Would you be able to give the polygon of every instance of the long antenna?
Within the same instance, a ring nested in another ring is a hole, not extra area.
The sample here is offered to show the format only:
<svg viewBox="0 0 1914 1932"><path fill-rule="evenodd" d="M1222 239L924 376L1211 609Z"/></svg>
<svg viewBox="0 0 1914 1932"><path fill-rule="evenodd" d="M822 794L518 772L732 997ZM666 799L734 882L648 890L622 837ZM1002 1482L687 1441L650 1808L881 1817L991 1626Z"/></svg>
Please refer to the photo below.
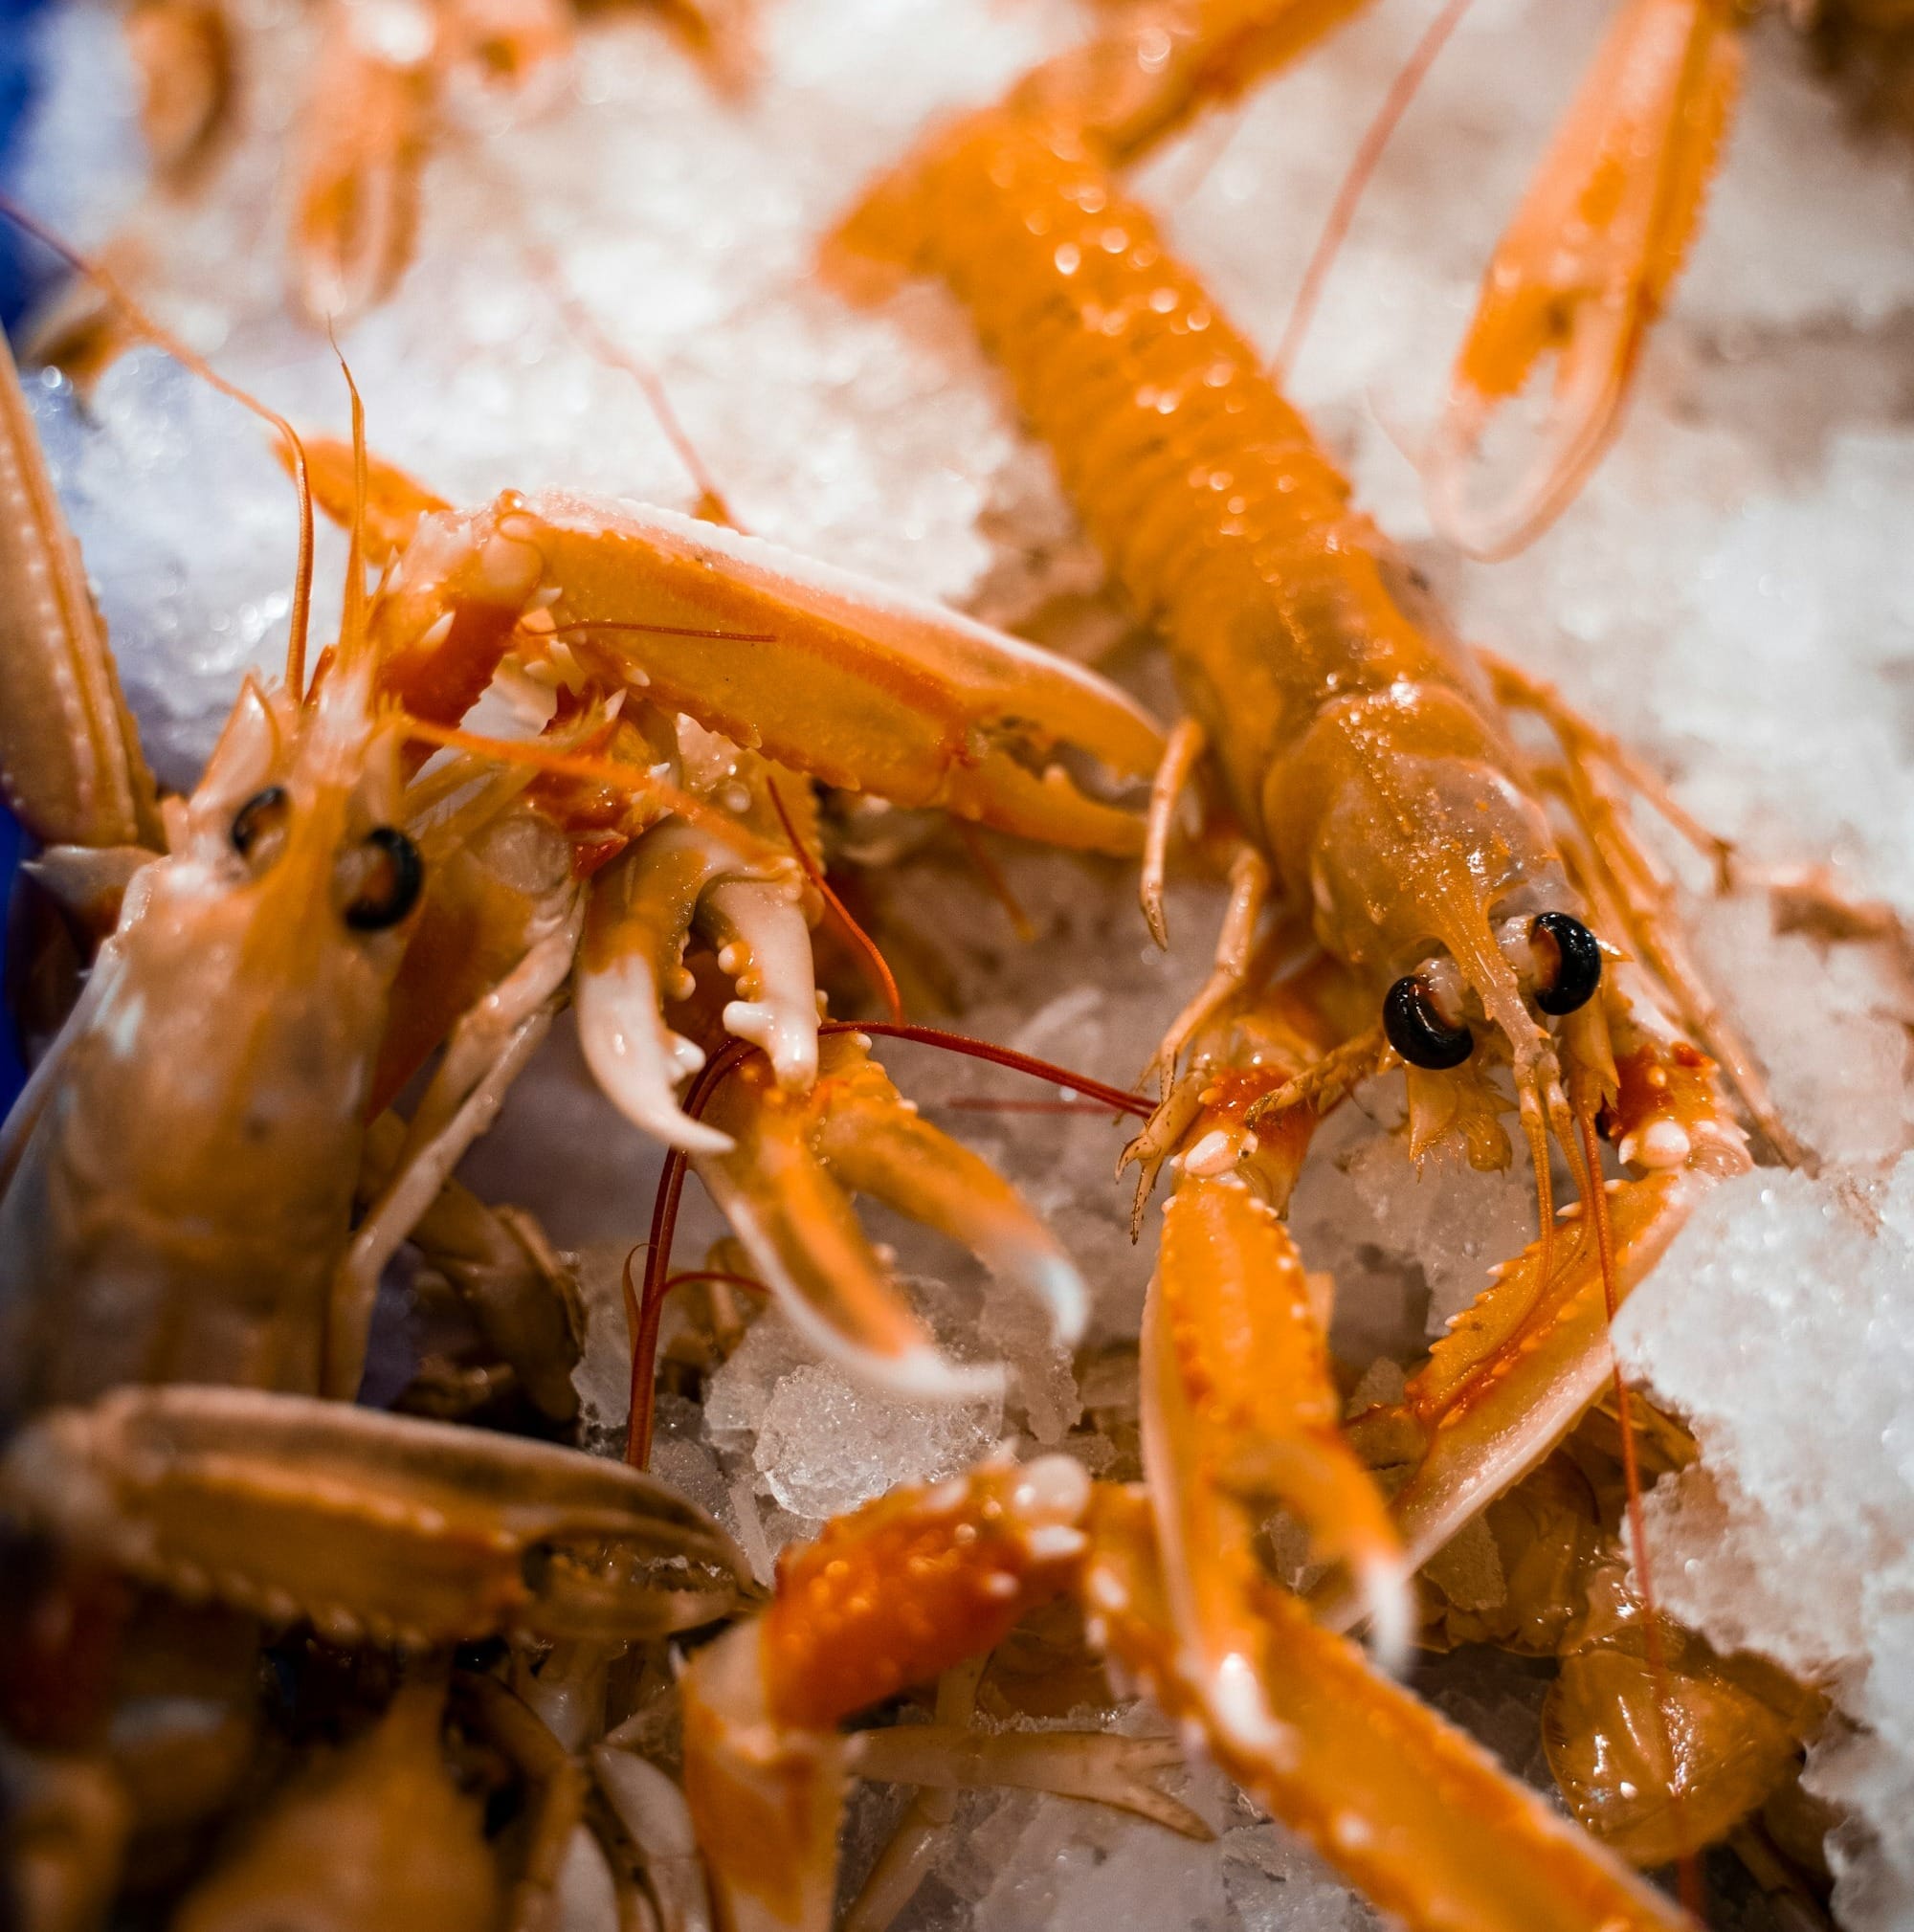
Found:
<svg viewBox="0 0 1914 1932"><path fill-rule="evenodd" d="M1303 275L1297 299L1270 369L1271 379L1280 386L1290 373L1320 300L1323 286L1351 225L1355 211L1374 173L1385 149L1433 65L1467 10L1471 0L1448 0L1420 38L1407 64L1399 71L1379 111L1369 127L1339 190Z"/></svg>
<svg viewBox="0 0 1914 1932"><path fill-rule="evenodd" d="M366 637L365 537L368 490L368 470L364 403L358 387L328 321L326 332L350 395L353 468L353 497L341 622L342 652L349 645L356 658Z"/></svg>
<svg viewBox="0 0 1914 1932"><path fill-rule="evenodd" d="M693 513L701 519L747 534L678 415L661 378L646 359L613 340L592 309L574 287L565 265L555 251L538 236L528 201L521 184L487 164L481 153L477 164L489 178L497 198L510 206L517 218L517 249L552 303L564 327L594 359L628 375L635 383L656 424L679 458L700 494Z"/></svg>

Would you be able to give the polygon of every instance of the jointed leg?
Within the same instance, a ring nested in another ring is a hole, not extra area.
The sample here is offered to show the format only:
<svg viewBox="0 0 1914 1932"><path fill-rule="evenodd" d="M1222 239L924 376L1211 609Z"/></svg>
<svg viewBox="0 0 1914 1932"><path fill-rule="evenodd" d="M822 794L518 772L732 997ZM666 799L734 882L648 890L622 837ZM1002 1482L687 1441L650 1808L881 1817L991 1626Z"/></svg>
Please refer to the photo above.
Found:
<svg viewBox="0 0 1914 1932"><path fill-rule="evenodd" d="M1784 1124L1751 1051L1724 1012L1693 959L1672 904L1674 889L1627 819L1628 790L1641 794L1716 864L1718 880L1726 881L1733 849L1697 824L1620 745L1568 706L1550 688L1485 655L1501 698L1543 716L1563 745L1564 799L1576 818L1610 900L1621 915L1629 941L1670 995L1684 1025L1711 1053L1763 1135L1791 1166L1812 1166L1814 1156Z"/></svg>
<svg viewBox="0 0 1914 1932"><path fill-rule="evenodd" d="M1477 646L1475 656L1490 676L1498 700L1509 707L1530 711L1547 722L1569 756L1587 764L1591 754L1609 766L1713 866L1719 889L1726 890L1733 879L1734 845L1701 824L1676 800L1661 779L1616 738L1567 703L1555 687L1495 653Z"/></svg>
<svg viewBox="0 0 1914 1932"><path fill-rule="evenodd" d="M1178 806L1207 744L1206 733L1196 719L1185 717L1172 728L1151 788L1139 892L1142 909L1156 944L1167 948L1168 942L1163 904L1168 848Z"/></svg>
<svg viewBox="0 0 1914 1932"><path fill-rule="evenodd" d="M554 1421L569 1421L577 1411L577 1395L569 1377L579 1356L582 1323L575 1283L532 1217L516 1209L488 1206L454 1179L447 1179L408 1236L451 1284L497 1358L511 1366L529 1398ZM368 1128L361 1173L362 1203L382 1198L399 1166L406 1140L406 1122L389 1111Z"/></svg>
<svg viewBox="0 0 1914 1932"><path fill-rule="evenodd" d="M1204 985L1172 1022L1142 1077L1157 1077L1162 1096L1168 1099L1178 1058L1191 1038L1248 985L1255 953L1255 932L1269 893L1270 876L1266 861L1253 847L1243 845L1232 864L1230 899L1216 945L1213 969Z"/></svg>
<svg viewBox="0 0 1914 1932"><path fill-rule="evenodd" d="M1143 1213L1164 1165L1177 1155L1191 1174L1227 1174L1248 1160L1262 1197L1280 1213L1285 1210L1310 1139L1321 1119L1371 1069L1379 1034L1371 1030L1347 1037L1347 973L1322 954L1297 969L1269 981L1269 964L1280 958L1291 936L1280 929L1259 946L1244 976L1253 990L1234 997L1207 1015L1191 1037L1191 1059L1118 1162L1118 1175L1134 1163L1140 1169L1132 1217L1132 1237L1140 1237Z"/></svg>
<svg viewBox="0 0 1914 1932"><path fill-rule="evenodd" d="M956 1815L956 1788L926 1785L919 1788L913 1802L842 1921L842 1932L885 1932L920 1887L935 1856L942 1833ZM934 1721L940 1726L968 1726L973 1718L977 1687L989 1659L986 1654L968 1660L944 1673L938 1683Z"/></svg>
<svg viewBox="0 0 1914 1932"><path fill-rule="evenodd" d="M350 1401L362 1376L372 1304L384 1265L433 1204L470 1144L491 1125L508 1089L545 1037L576 946L584 908L575 897L533 944L516 969L456 1027L442 1062L413 1118L396 1172L364 1220L334 1277L325 1351L325 1393Z"/></svg>
<svg viewBox="0 0 1914 1932"><path fill-rule="evenodd" d="M902 1725L857 1733L852 1740L852 1767L863 1778L920 1785L916 1798L842 1923L841 1932L885 1932L924 1880L964 1788L1025 1788L1111 1805L1199 1840L1214 1835L1199 1817L1148 1782L1150 1773L1181 1765L1184 1751L1173 1738L1136 1738L1094 1731L982 1731L973 1727L976 1689L990 1659L982 1654L951 1669L939 1681L934 1723Z"/></svg>

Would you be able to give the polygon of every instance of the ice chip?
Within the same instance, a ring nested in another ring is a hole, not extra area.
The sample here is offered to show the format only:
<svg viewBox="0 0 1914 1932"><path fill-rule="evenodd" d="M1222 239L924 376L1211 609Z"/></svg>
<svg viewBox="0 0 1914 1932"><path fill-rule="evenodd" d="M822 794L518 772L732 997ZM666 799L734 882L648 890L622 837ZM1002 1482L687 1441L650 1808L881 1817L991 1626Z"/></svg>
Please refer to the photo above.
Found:
<svg viewBox="0 0 1914 1932"><path fill-rule="evenodd" d="M903 1482L935 1480L961 1473L987 1455L1001 1430L1001 1403L946 1404L900 1401L849 1381L831 1364L814 1364L796 1368L778 1382L764 1411L753 1455L769 1492L782 1506L799 1516L819 1520L848 1511Z"/></svg>

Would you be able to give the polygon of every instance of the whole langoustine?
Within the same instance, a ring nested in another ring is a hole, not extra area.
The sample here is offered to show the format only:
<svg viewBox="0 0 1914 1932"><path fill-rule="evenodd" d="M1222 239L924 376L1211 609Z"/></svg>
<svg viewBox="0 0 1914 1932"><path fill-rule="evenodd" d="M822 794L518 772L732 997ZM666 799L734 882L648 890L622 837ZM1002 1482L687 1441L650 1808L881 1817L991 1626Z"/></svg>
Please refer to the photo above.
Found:
<svg viewBox="0 0 1914 1932"><path fill-rule="evenodd" d="M1205 763L1238 845L1215 968L1158 1049L1163 1105L1132 1147L1146 1193L1165 1165L1175 1174L1143 1330L1144 1455L1171 1614L1211 1735L1279 1738L1286 1714L1257 1674L1272 1601L1256 1537L1272 1508L1286 1508L1309 1533L1313 1557L1347 1573L1317 1592L1331 1621L1367 1620L1380 1654L1397 1656L1410 1632L1409 1576L1436 1547L1545 1456L1614 1376L1606 1325L1714 1181L1749 1164L1704 1043L1774 1146L1792 1149L1753 1065L1702 986L1624 811L1639 775L1614 744L1518 670L1464 649L1243 338L1109 173L1150 113L1138 39L1040 68L1006 102L944 129L865 200L837 235L838 258L872 256L941 277L971 315L1115 577L1167 642L1186 709L1155 786L1143 905L1160 940L1163 855L1180 792ZM1326 1308L1280 1219L1316 1121L1361 1078L1400 1064L1407 1076L1412 1153L1451 1143L1481 1168L1509 1163L1495 1062L1508 1066L1537 1188L1538 1240L1499 1270L1394 1405L1347 1432L1325 1356ZM1514 712L1539 717L1557 737L1561 766L1538 768L1508 728ZM1582 1196L1562 1227L1553 1210L1550 1141L1559 1143ZM1386 1507L1365 1465L1385 1461L1406 1477ZM1636 1177L1603 1181L1604 1136ZM1411 1916L1443 1923L1439 1900L1422 1897ZM1624 1443L1632 1443L1628 1391L1615 1384ZM1190 59L1157 61L1174 88ZM1321 1849L1354 1871L1346 1845Z"/></svg>

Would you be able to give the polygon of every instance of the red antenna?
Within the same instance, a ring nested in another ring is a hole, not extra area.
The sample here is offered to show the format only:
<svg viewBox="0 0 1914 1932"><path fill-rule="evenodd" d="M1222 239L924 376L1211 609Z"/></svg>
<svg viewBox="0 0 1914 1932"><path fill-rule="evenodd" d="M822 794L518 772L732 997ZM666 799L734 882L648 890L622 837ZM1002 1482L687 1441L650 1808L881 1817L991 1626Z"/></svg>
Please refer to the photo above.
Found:
<svg viewBox="0 0 1914 1932"><path fill-rule="evenodd" d="M874 940L861 927L828 882L797 833L774 780L767 779L768 788L772 804L794 853L810 882L819 893L857 953L873 985L885 1003L892 1024L905 1023L901 994L891 969Z"/></svg>
<svg viewBox="0 0 1914 1932"><path fill-rule="evenodd" d="M675 1147L667 1157L655 1199L642 1285L634 1289L628 1256L625 1278L627 1315L632 1336L632 1371L625 1461L640 1470L649 1466L655 1414L657 1352L664 1298L679 1277L669 1274L669 1257L688 1166L686 1153ZM1073 1090L1116 1112L1146 1119L1156 1110L1153 1101L1035 1056L950 1032L904 1023L826 1022L819 1027L819 1034L857 1033L903 1039L977 1058ZM682 1112L698 1119L719 1087L758 1047L734 1039L708 1061L685 1095Z"/></svg>

